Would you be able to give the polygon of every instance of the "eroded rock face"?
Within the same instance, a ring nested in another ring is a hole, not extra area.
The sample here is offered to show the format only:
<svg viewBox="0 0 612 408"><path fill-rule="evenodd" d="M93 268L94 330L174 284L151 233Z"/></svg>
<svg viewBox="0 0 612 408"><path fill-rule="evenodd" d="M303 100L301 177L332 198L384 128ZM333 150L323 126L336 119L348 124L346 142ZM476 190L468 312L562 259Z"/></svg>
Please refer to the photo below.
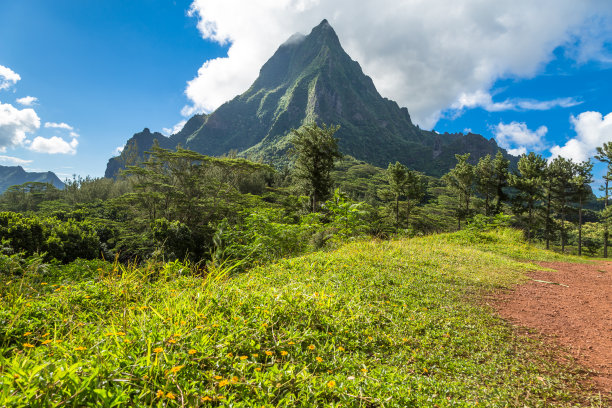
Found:
<svg viewBox="0 0 612 408"><path fill-rule="evenodd" d="M392 162L399 161L409 167L438 177L455 165L455 154L470 152L474 161L486 154L495 154L499 148L480 135L444 134L424 131L413 125L407 109L399 107L396 102L383 98L377 91L371 78L364 74L359 64L344 51L333 29L325 19L307 35L295 35L285 42L263 66L257 79L246 92L223 105L209 115L197 115L190 119L181 132L166 139L163 135L141 132L128 141L124 152L131 153L110 160L106 174L110 178L133 156L140 157L156 137L162 147L175 147L179 144L184 147L208 155L221 155L231 150L238 151L240 155L281 165L287 162L286 151L290 144L289 137L291 130L313 121L341 126L337 134L341 151L363 161L383 167Z"/></svg>

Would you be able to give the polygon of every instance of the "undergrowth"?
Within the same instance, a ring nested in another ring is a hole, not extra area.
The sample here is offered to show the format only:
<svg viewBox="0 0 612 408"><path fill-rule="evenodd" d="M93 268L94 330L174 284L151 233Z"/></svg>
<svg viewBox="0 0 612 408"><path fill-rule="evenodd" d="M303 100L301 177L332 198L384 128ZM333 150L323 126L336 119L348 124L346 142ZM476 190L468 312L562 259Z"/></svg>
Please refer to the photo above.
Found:
<svg viewBox="0 0 612 408"><path fill-rule="evenodd" d="M469 300L472 294L521 282L526 271L537 268L526 260L564 260L573 259L525 245L516 231L508 229L478 234L458 233L392 241L363 241L349 244L335 251L310 254L232 275L231 266L214 264L203 269L178 262L127 267L100 261L78 261L64 266L43 264L35 259L2 258L3 265L13 265L0 278L0 405L5 406L293 406L367 407L474 406L572 406L578 404L599 406L602 402L581 388L578 375L536 350L541 345L517 336L485 307Z"/></svg>

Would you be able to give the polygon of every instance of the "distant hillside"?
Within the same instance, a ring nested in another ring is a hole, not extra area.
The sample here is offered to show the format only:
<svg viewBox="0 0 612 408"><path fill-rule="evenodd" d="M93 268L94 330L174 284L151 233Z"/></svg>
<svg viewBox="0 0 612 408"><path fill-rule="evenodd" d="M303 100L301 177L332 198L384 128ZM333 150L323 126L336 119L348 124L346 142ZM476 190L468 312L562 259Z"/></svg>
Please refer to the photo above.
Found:
<svg viewBox="0 0 612 408"><path fill-rule="evenodd" d="M10 186L22 184L28 182L33 182L50 183L59 188L64 188L64 183L52 172L27 172L20 166L0 166L0 193L6 191Z"/></svg>
<svg viewBox="0 0 612 408"><path fill-rule="evenodd" d="M235 149L241 156L280 165L286 164L290 130L314 121L342 126L337 133L341 152L383 168L390 162L400 161L409 167L434 176L441 176L456 164L454 154L470 152L474 162L486 154L494 155L500 149L494 141L475 134L439 134L421 129L412 123L408 110L379 94L370 78L364 74L359 64L344 51L333 29L325 19L306 36L297 33L286 41L262 67L259 76L248 90L220 107L209 115L197 115L191 118L182 130L168 138L158 133L152 134L146 129L129 140L122 154L108 161L106 177L114 177L121 168L138 157L157 139L162 147L174 147L178 145L208 155L221 155ZM517 159L501 149L515 164Z"/></svg>

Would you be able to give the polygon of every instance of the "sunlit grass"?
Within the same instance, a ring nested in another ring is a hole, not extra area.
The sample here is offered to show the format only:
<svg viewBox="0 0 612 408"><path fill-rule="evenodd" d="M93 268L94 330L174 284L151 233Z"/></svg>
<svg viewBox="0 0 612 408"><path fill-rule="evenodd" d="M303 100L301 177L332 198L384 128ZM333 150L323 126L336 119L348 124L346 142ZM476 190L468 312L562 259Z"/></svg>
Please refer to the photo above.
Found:
<svg viewBox="0 0 612 408"><path fill-rule="evenodd" d="M572 259L524 245L512 229L479 235L451 234L385 242L365 241L349 244L336 251L293 258L229 277L232 271L223 264L204 271L178 263L137 267L98 262L79 262L66 266L22 266L23 274L2 275L0 308L1 334L0 404L11 406L93 405L184 406L507 406L570 405L583 401L597 406L599 400L580 390L573 373L537 352L537 344L516 337L506 325L473 300L473 294L516 283L537 266L519 259L555 260Z"/></svg>

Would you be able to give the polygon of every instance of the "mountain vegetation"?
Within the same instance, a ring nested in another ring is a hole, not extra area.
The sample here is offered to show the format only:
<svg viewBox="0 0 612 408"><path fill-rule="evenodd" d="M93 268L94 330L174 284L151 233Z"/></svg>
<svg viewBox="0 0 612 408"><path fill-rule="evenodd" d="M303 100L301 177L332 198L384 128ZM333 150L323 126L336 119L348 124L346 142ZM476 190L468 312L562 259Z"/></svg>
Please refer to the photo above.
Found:
<svg viewBox="0 0 612 408"><path fill-rule="evenodd" d="M413 124L407 109L399 107L397 103L382 97L377 91L371 78L364 74L359 64L344 51L336 34L327 21L323 21L306 36L296 34L283 44L263 66L258 77L249 89L208 115L196 115L187 122L182 130L168 138L147 129L134 135L127 143L120 156L109 159L105 177L115 177L120 170L144 158L143 153L149 150L155 140L166 149L181 147L207 155L218 156L232 152L249 159L267 163L280 168L290 163L287 152L291 144L291 131L312 123L340 126L336 134L341 153L380 167L398 161L408 167L428 175L440 177L454 165L455 154L469 153L473 165L479 158L499 151L515 165L517 159L498 147L494 141L475 134L442 134L423 130Z"/></svg>
<svg viewBox="0 0 612 408"><path fill-rule="evenodd" d="M110 160L106 178L72 178L61 189L50 183L29 182L15 185L0 195L0 400L1 406L453 406L546 406L605 405L609 401L586 388L583 376L572 363L559 362L558 355L513 331L481 302L483 294L519 283L534 266L530 261L585 260L572 255L607 256L610 216L607 172L603 202L592 193L592 164L559 157L548 161L533 152L515 159L478 135L439 135L413 127L407 111L378 95L371 81L342 50L333 30L325 21L308 36L291 37L265 66L252 88L209 115L195 115L178 134L168 138L147 129L130 140L119 157ZM611 167L612 143L601 146L595 158Z"/></svg>
<svg viewBox="0 0 612 408"><path fill-rule="evenodd" d="M4 192L10 187L16 185L22 185L26 183L34 183L29 185L29 188L37 189L37 183L47 184L48 183L57 188L63 188L64 184L53 172L27 172L20 166L0 166L0 193Z"/></svg>

